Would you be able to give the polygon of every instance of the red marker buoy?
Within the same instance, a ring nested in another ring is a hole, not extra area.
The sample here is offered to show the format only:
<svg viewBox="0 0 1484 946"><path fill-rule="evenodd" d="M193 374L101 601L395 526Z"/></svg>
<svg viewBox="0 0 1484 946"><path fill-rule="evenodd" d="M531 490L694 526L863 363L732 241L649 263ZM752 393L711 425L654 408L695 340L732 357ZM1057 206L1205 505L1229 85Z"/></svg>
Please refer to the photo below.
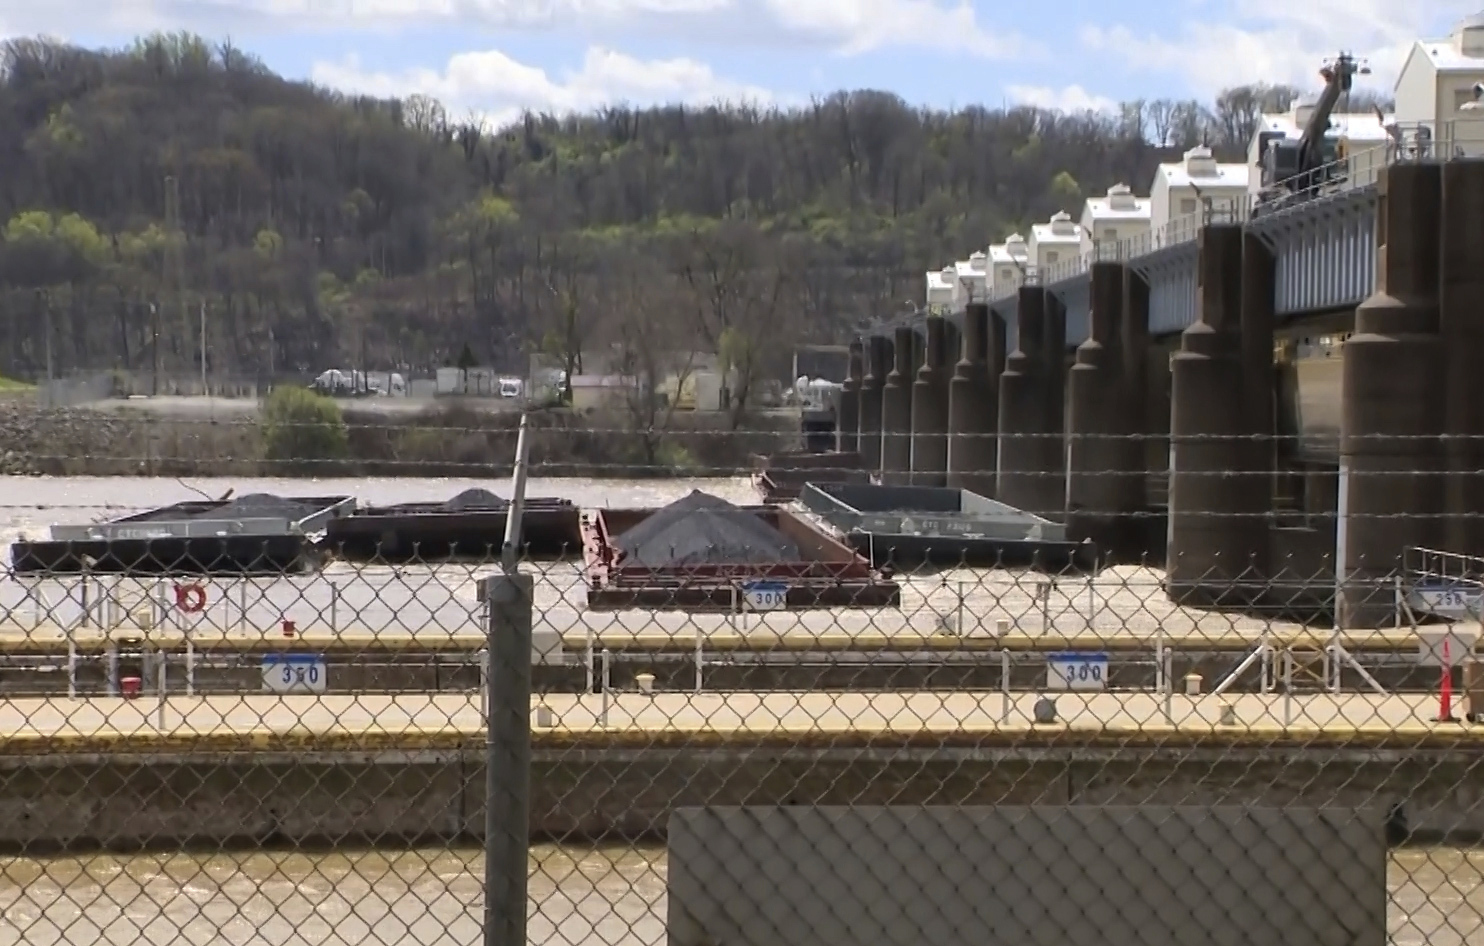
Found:
<svg viewBox="0 0 1484 946"><path fill-rule="evenodd" d="M1443 639L1442 654L1442 672L1440 690L1440 701L1438 714L1435 721L1440 722L1458 722L1457 718L1452 713L1452 680L1450 646L1449 639L1446 635Z"/></svg>

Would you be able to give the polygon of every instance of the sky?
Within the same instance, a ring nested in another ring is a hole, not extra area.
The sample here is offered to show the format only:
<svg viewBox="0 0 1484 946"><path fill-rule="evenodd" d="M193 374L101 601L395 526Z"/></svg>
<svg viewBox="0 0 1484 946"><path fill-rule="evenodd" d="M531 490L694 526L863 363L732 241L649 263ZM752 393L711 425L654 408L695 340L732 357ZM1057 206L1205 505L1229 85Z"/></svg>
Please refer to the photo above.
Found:
<svg viewBox="0 0 1484 946"><path fill-rule="evenodd" d="M912 103L940 107L1025 104L1072 110L1111 108L1119 99L1210 98L1225 86L1262 81L1317 89L1321 61L1344 49L1367 59L1374 73L1361 82L1388 91L1412 40L1446 35L1456 20L1484 9L1484 0L1143 0L997 4L984 0L0 0L0 36L47 35L90 46L114 46L155 30L187 30L252 51L277 72L350 92L390 96L425 94L440 99L453 117L505 124L525 110L564 112L613 104L708 103L720 100L792 105L844 88L890 89Z"/></svg>

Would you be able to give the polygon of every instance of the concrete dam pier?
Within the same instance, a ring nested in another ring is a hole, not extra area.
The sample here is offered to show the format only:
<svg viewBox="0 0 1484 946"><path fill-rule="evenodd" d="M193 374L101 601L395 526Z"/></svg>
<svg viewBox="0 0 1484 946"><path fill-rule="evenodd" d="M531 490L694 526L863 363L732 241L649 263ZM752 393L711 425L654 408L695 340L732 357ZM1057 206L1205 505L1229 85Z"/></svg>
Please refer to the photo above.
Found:
<svg viewBox="0 0 1484 946"><path fill-rule="evenodd" d="M1065 524L1070 537L1095 543L1105 560L1163 562L1168 595L1182 603L1211 607L1297 609L1357 628L1388 626L1397 619L1396 584L1408 548L1438 549L1464 556L1484 556L1484 404L1472 379L1484 354L1484 160L1396 162L1384 168L1366 198L1374 203L1374 229L1360 249L1375 256L1374 292L1357 306L1297 312L1279 308L1280 285L1296 277L1277 236L1281 220L1207 217L1193 241L1194 318L1177 331L1163 330L1150 313L1166 279L1149 260L1096 250L1088 259L1079 297L1029 270L1011 297L993 303L972 298L959 312L935 314L858 341L861 366L840 415L853 425L840 438L858 450L884 483L963 487ZM1327 197L1271 212L1314 218ZM1079 307L1077 338L1069 340L1072 307Z"/></svg>

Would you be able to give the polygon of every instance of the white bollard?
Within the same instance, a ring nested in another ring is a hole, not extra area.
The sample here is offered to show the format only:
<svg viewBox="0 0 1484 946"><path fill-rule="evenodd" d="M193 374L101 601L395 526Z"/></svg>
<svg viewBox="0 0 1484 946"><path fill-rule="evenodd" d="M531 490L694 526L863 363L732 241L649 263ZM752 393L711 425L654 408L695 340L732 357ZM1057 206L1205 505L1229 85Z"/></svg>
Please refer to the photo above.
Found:
<svg viewBox="0 0 1484 946"><path fill-rule="evenodd" d="M590 625L586 632L585 662L586 670L586 685L585 692L590 693L594 692L596 688L596 635L594 630Z"/></svg>
<svg viewBox="0 0 1484 946"><path fill-rule="evenodd" d="M603 728L607 728L609 721L609 713L611 678L611 652L605 647L601 655L601 708L598 725Z"/></svg>
<svg viewBox="0 0 1484 946"><path fill-rule="evenodd" d="M165 728L166 718L167 670L167 663L166 654L162 651L157 651L157 697L158 701L157 710L157 727L162 730Z"/></svg>
<svg viewBox="0 0 1484 946"><path fill-rule="evenodd" d="M488 722L489 714L488 698L489 694L490 660L490 652L487 648L479 651L479 684L481 715L483 721Z"/></svg>
<svg viewBox="0 0 1484 946"><path fill-rule="evenodd" d="M188 632L185 639L186 685L186 696L195 696L195 654L193 642Z"/></svg>

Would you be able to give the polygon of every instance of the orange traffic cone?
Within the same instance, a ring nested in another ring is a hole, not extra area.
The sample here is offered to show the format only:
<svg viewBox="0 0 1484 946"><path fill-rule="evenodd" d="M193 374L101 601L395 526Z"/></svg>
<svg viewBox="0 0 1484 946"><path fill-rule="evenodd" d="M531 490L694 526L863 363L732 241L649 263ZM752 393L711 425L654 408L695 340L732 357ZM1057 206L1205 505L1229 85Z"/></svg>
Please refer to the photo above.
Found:
<svg viewBox="0 0 1484 946"><path fill-rule="evenodd" d="M1445 636L1443 640L1442 655L1442 668L1439 711L1435 721L1440 722L1458 722L1452 711L1452 671L1449 639Z"/></svg>

